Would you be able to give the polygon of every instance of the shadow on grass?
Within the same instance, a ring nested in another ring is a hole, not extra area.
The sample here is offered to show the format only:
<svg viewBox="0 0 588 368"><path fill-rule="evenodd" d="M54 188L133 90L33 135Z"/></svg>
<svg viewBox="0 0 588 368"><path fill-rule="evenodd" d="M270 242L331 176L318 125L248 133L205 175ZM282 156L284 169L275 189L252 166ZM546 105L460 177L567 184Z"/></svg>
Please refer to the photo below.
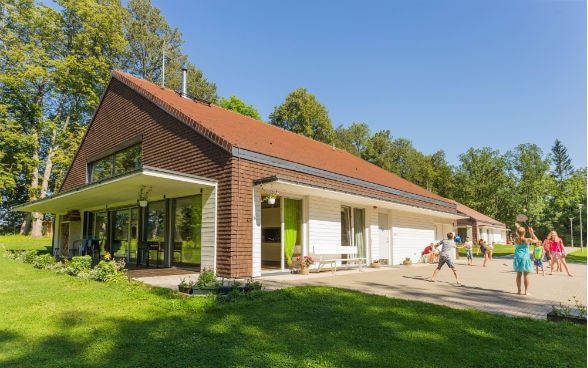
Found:
<svg viewBox="0 0 588 368"><path fill-rule="evenodd" d="M117 308L133 308L133 302L126 305L111 305L114 309L81 316L77 307L65 308L56 317L57 330L38 341L32 341L18 334L5 334L0 337L14 344L28 344L27 353L1 361L4 367L128 367L151 366L180 367L297 367L301 366L372 367L390 366L405 367L436 367L446 365L471 366L518 366L523 355L528 366L540 365L557 357L559 363L574 366L586 366L585 334L584 343L570 344L565 341L577 341L584 334L584 328L551 324L543 321L525 321L473 311L466 311L420 302L413 302L327 287L294 287L262 294L254 300L243 299L230 304L213 304L201 311L203 301L198 298L182 298L163 289L153 288L148 292L159 299L150 313L120 318ZM471 346L493 346L482 355L458 347L464 340ZM535 356L526 352L539 348L542 353Z"/></svg>

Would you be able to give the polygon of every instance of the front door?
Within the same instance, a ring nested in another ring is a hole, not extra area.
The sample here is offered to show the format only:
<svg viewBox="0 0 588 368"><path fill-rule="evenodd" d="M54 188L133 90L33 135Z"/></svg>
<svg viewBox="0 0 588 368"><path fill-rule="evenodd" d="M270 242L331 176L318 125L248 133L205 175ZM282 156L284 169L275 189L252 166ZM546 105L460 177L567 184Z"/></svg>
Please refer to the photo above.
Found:
<svg viewBox="0 0 588 368"><path fill-rule="evenodd" d="M56 254L56 256L63 257L68 257L69 255L69 223L62 223L60 226L60 234L58 248Z"/></svg>

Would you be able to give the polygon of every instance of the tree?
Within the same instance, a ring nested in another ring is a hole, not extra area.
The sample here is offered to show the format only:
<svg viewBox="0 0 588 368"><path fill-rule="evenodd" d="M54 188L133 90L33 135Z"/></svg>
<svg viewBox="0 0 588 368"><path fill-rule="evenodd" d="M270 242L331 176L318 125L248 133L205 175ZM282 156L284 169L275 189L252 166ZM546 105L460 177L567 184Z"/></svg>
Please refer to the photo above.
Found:
<svg viewBox="0 0 588 368"><path fill-rule="evenodd" d="M368 142L370 138L370 131L369 126L365 123L361 123L353 122L349 128L345 129L343 126L339 126L335 131L337 143L335 144L340 148L361 158L367 148Z"/></svg>
<svg viewBox="0 0 588 368"><path fill-rule="evenodd" d="M558 185L561 185L567 178L571 176L574 170L571 159L567 153L567 149L557 138L551 151L550 158L553 165L553 169L551 172L555 179Z"/></svg>
<svg viewBox="0 0 588 368"><path fill-rule="evenodd" d="M329 144L333 144L335 140L334 130L329 119L327 109L317 101L314 95L310 94L302 87L291 92L286 98L282 105L275 107L273 112L269 116L269 120L270 124L274 125L293 132L299 134L309 137L315 140Z"/></svg>
<svg viewBox="0 0 588 368"><path fill-rule="evenodd" d="M541 149L537 145L528 143L519 145L512 151L507 153L511 158L511 168L517 183L516 190L518 200L521 210L525 211L531 221L533 221L537 228L545 227L545 210L549 193L550 181L551 179L548 174L549 166L549 159L543 158Z"/></svg>
<svg viewBox="0 0 588 368"><path fill-rule="evenodd" d="M222 97L220 101L220 106L229 110L237 112L243 115L251 117L257 120L261 120L259 112L251 105L246 105L242 100L232 94L229 99Z"/></svg>
<svg viewBox="0 0 588 368"><path fill-rule="evenodd" d="M176 28L172 29L165 18L160 12L159 8L153 7L150 0L130 0L126 10L125 23L125 37L129 45L119 60L119 65L121 69L156 84L160 84L177 91L181 91L182 85L182 68L187 68L187 85L188 95L211 102L217 103L216 85L207 81L202 72L189 62L187 56L182 54L181 49L183 41L181 32ZM164 56L166 61L164 66Z"/></svg>
<svg viewBox="0 0 588 368"><path fill-rule="evenodd" d="M455 182L459 183L454 192L453 199L465 205L490 217L497 219L504 219L501 215L501 208L506 205L504 199L509 195L509 178L506 174L507 165L507 161L505 157L501 156L499 152L488 147L478 149L471 148L465 153L458 156L461 163L456 169Z"/></svg>
<svg viewBox="0 0 588 368"><path fill-rule="evenodd" d="M12 0L4 2L2 10L3 34L1 56L3 71L0 81L1 104L5 107L2 124L2 133L9 138L16 131L22 136L10 140L7 150L12 157L6 159L14 163L20 158L26 158L20 163L19 174L26 178L29 200L41 199L60 185L60 175L64 172L83 133L85 126L98 102L103 87L110 74L116 55L122 52L125 45L122 29L122 9L117 1L69 0L56 1L63 9L61 13L49 7L35 4L30 0ZM33 213L31 217L31 236L40 236L43 214ZM22 230L27 232L29 223L24 223Z"/></svg>

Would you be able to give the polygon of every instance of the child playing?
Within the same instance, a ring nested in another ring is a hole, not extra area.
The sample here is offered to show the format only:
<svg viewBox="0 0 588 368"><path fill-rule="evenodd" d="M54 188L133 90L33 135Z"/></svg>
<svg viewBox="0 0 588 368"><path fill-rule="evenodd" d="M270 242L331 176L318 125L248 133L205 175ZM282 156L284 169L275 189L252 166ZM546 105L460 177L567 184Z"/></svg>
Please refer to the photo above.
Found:
<svg viewBox="0 0 588 368"><path fill-rule="evenodd" d="M534 263L533 261L536 271L537 275L539 271L540 266L543 276L545 275L544 270L543 262L542 261L544 254L544 249L542 244L539 244L534 247L533 253Z"/></svg>

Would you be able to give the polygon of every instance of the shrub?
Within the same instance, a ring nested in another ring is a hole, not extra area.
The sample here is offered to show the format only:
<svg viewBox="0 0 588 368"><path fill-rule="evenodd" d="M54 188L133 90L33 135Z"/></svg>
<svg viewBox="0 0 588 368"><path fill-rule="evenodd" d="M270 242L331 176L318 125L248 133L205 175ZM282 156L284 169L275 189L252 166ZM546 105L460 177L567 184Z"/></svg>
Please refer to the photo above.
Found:
<svg viewBox="0 0 588 368"><path fill-rule="evenodd" d="M124 281L128 280L126 273L125 264L124 258L118 261L110 259L110 255L107 251L103 261L102 259L95 267L94 270L96 273L96 280L100 281L109 282L113 282Z"/></svg>
<svg viewBox="0 0 588 368"><path fill-rule="evenodd" d="M65 260L65 268L67 273L74 276L78 276L82 273L88 273L91 268L92 261L91 256L87 255L85 256L76 256L69 260Z"/></svg>
<svg viewBox="0 0 588 368"><path fill-rule="evenodd" d="M37 250L27 250L23 252L22 253L22 257L23 255L22 262L30 264L33 264L37 256L38 255Z"/></svg>
<svg viewBox="0 0 588 368"><path fill-rule="evenodd" d="M216 283L216 274L214 270L210 268L203 268L200 273L198 277L198 279L196 283L196 287L201 288L211 288L215 287Z"/></svg>
<svg viewBox="0 0 588 368"><path fill-rule="evenodd" d="M35 268L44 269L48 269L52 268L55 264L55 258L50 254L43 254L35 257L32 263Z"/></svg>

